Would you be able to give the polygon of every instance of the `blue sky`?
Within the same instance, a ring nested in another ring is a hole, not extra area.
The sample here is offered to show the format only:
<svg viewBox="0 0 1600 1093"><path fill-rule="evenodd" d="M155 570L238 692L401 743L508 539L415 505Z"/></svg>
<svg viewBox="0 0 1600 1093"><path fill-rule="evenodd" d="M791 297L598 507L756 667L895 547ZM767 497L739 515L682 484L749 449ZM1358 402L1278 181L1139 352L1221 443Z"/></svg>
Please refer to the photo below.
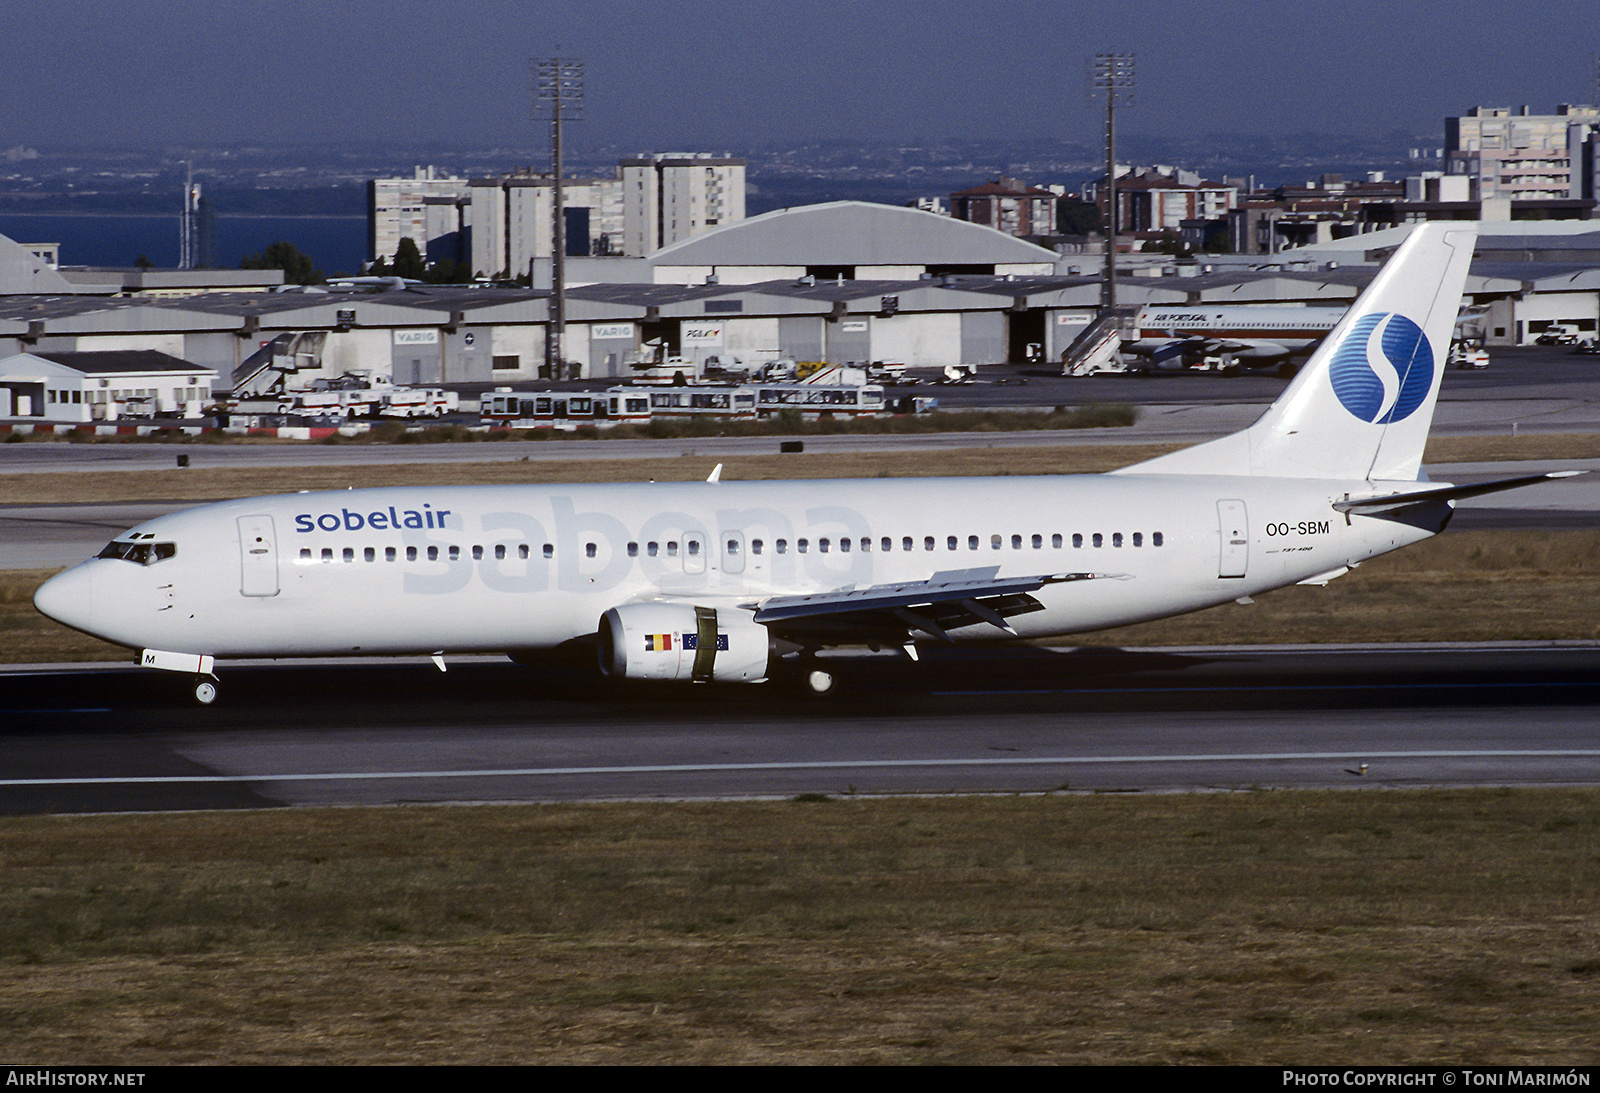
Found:
<svg viewBox="0 0 1600 1093"><path fill-rule="evenodd" d="M1519 8L1499 0L1320 0L1121 1L880 0L872 5L818 0L544 0L325 0L146 0L138 5L100 0L7 0L0 18L12 63L0 100L0 145L179 146L186 144L368 140L395 146L443 141L514 146L543 143L543 130L529 121L528 59L558 53L587 62L587 110L573 142L662 150L837 137L904 143L922 138L973 137L1097 139L1099 114L1085 103L1084 60L1098 50L1135 51L1138 67L1137 107L1123 116L1124 132L1140 134L1406 131L1441 139L1443 117L1476 105L1530 105L1538 114L1594 96L1595 2L1559 0Z"/></svg>

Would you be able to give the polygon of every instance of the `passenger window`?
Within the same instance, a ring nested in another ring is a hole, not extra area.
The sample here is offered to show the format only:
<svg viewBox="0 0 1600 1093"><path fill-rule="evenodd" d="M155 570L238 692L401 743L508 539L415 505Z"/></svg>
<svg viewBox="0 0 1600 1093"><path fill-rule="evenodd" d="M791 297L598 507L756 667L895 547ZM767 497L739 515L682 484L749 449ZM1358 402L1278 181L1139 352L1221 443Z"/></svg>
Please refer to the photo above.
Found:
<svg viewBox="0 0 1600 1093"><path fill-rule="evenodd" d="M1112 546L1115 548L1121 548L1123 545L1123 534L1119 532L1112 535Z"/></svg>
<svg viewBox="0 0 1600 1093"><path fill-rule="evenodd" d="M375 548L371 547L364 548L363 557L365 562L374 562L376 559L376 553Z"/></svg>
<svg viewBox="0 0 1600 1093"><path fill-rule="evenodd" d="M1031 548L1037 550L1042 548L1043 542L1041 534L1033 534L1031 538Z"/></svg>
<svg viewBox="0 0 1600 1093"><path fill-rule="evenodd" d="M924 547L925 551L933 551L935 548L935 539L931 536L926 536L924 539Z"/></svg>
<svg viewBox="0 0 1600 1093"><path fill-rule="evenodd" d="M406 549L406 561L416 561L418 556L418 549L414 546L408 546Z"/></svg>
<svg viewBox="0 0 1600 1093"><path fill-rule="evenodd" d="M1159 532L1152 533L1151 539L1153 547L1161 547L1164 543L1163 533Z"/></svg>
<svg viewBox="0 0 1600 1093"><path fill-rule="evenodd" d="M764 548L764 541L761 539L754 539L751 543L751 552L755 555L762 555Z"/></svg>
<svg viewBox="0 0 1600 1093"><path fill-rule="evenodd" d="M646 552L649 557L657 557L659 550L659 543L652 541L647 544Z"/></svg>
<svg viewBox="0 0 1600 1093"><path fill-rule="evenodd" d="M302 548L299 552L299 560L302 562L310 562L313 558L312 550L309 548Z"/></svg>
<svg viewBox="0 0 1600 1093"><path fill-rule="evenodd" d="M321 553L321 561L325 563L331 563L334 559L333 549L329 548L322 548Z"/></svg>
<svg viewBox="0 0 1600 1093"><path fill-rule="evenodd" d="M797 539L797 552L803 554L808 553L809 542L806 538Z"/></svg>
<svg viewBox="0 0 1600 1093"><path fill-rule="evenodd" d="M637 557L639 552L639 546L637 542L629 542L627 545L627 552L629 557Z"/></svg>
<svg viewBox="0 0 1600 1093"><path fill-rule="evenodd" d="M1059 550L1063 545L1063 536L1059 533L1052 534L1052 547Z"/></svg>
<svg viewBox="0 0 1600 1093"><path fill-rule="evenodd" d="M914 545L912 537L907 536L902 539L902 550L909 552L913 550Z"/></svg>
<svg viewBox="0 0 1600 1093"><path fill-rule="evenodd" d="M495 549L495 556L496 560L503 560L506 556L506 548L504 544L496 544Z"/></svg>
<svg viewBox="0 0 1600 1093"><path fill-rule="evenodd" d="M1101 548L1103 545L1103 535L1100 533L1094 533L1092 537L1092 544L1094 548Z"/></svg>
<svg viewBox="0 0 1600 1093"><path fill-rule="evenodd" d="M968 549L974 551L978 549L979 545L979 537L975 535L969 535L968 540Z"/></svg>
<svg viewBox="0 0 1600 1093"><path fill-rule="evenodd" d="M460 548L456 545L451 545L448 549L448 557L449 561L454 562L460 560Z"/></svg>
<svg viewBox="0 0 1600 1093"><path fill-rule="evenodd" d="M998 534L993 534L991 537L991 549L998 550L1002 548L1003 540L1002 536Z"/></svg>
<svg viewBox="0 0 1600 1093"><path fill-rule="evenodd" d="M483 549L481 545L474 545L472 549L472 556L474 560L482 560L483 556Z"/></svg>
<svg viewBox="0 0 1600 1093"><path fill-rule="evenodd" d="M397 560L397 549L392 546L385 548L385 560L388 562L393 562Z"/></svg>
<svg viewBox="0 0 1600 1093"><path fill-rule="evenodd" d="M1139 532L1132 533L1132 544L1136 549L1142 546L1143 535Z"/></svg>
<svg viewBox="0 0 1600 1093"><path fill-rule="evenodd" d="M519 559L525 560L530 557L530 549L529 544L523 543L518 545L518 555Z"/></svg>
<svg viewBox="0 0 1600 1093"><path fill-rule="evenodd" d="M781 538L776 541L775 549L777 554L782 555L787 553L788 547L787 540Z"/></svg>
<svg viewBox="0 0 1600 1093"><path fill-rule="evenodd" d="M736 555L740 553L740 548L739 540L735 538L726 539L726 551L728 555Z"/></svg>
<svg viewBox="0 0 1600 1093"><path fill-rule="evenodd" d="M701 551L701 542L697 539L691 539L686 542L686 554L692 557L698 557Z"/></svg>
<svg viewBox="0 0 1600 1093"><path fill-rule="evenodd" d="M438 547L430 545L427 549L427 561L435 561L439 560L439 554Z"/></svg>
<svg viewBox="0 0 1600 1093"><path fill-rule="evenodd" d="M678 553L678 543L675 541L668 541L666 545L666 552L668 557L676 557Z"/></svg>
<svg viewBox="0 0 1600 1093"><path fill-rule="evenodd" d="M355 555L353 548L347 547L342 549L342 558L345 563L353 563Z"/></svg>
<svg viewBox="0 0 1600 1093"><path fill-rule="evenodd" d="M597 544L593 542L590 542L585 544L585 556L591 559L597 557Z"/></svg>
<svg viewBox="0 0 1600 1093"><path fill-rule="evenodd" d="M954 551L958 549L958 541L957 537L952 535L947 537L947 550Z"/></svg>
<svg viewBox="0 0 1600 1093"><path fill-rule="evenodd" d="M1075 549L1082 548L1083 544L1083 537L1081 533L1074 533L1072 537L1072 545Z"/></svg>
<svg viewBox="0 0 1600 1093"><path fill-rule="evenodd" d="M542 546L542 554L545 559L549 559L553 558L553 544L547 543Z"/></svg>

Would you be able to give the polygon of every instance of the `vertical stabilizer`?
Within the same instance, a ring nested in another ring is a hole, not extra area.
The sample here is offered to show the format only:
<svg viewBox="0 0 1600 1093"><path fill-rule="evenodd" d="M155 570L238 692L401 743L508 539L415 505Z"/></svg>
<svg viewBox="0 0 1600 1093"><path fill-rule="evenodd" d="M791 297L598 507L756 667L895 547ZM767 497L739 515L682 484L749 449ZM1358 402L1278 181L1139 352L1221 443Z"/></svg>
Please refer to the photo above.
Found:
<svg viewBox="0 0 1600 1093"><path fill-rule="evenodd" d="M1124 469L1118 473L1211 474L1343 479L1416 480L1476 239L1476 224L1459 222L1419 223L1315 352L1281 396L1253 426L1240 433Z"/></svg>

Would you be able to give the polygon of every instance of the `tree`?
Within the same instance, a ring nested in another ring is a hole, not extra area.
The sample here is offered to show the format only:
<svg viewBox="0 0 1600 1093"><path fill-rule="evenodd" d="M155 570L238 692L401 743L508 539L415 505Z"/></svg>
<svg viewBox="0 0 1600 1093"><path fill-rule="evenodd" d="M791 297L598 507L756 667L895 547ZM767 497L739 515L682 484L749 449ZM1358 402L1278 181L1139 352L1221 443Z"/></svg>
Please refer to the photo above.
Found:
<svg viewBox="0 0 1600 1093"><path fill-rule="evenodd" d="M1093 203L1070 197L1064 197L1059 200L1057 208L1057 231L1064 235L1084 236L1103 231L1103 218L1098 207Z"/></svg>
<svg viewBox="0 0 1600 1093"><path fill-rule="evenodd" d="M315 268L310 257L301 252L291 243L280 241L270 245L259 255L248 255L240 262L240 268L260 270L277 269L284 271L286 283L302 285L318 284L324 280L321 271Z"/></svg>
<svg viewBox="0 0 1600 1093"><path fill-rule="evenodd" d="M410 236L400 239L390 270L391 275L413 280L422 280L427 272L426 264L415 241Z"/></svg>

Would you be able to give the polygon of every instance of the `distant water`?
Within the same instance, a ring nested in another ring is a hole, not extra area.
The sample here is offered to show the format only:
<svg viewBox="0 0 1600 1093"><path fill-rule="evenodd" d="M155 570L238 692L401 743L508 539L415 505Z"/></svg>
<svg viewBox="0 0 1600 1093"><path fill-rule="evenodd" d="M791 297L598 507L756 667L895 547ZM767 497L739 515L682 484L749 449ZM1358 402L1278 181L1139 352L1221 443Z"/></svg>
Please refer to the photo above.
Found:
<svg viewBox="0 0 1600 1093"><path fill-rule="evenodd" d="M132 267L142 254L158 268L175 268L178 262L179 226L178 216L0 214L0 234L20 243L59 243L61 264L76 266ZM235 270L246 255L258 254L275 241L289 242L308 255L325 274L356 273L365 258L368 231L365 217L224 217L216 218L215 267Z"/></svg>

